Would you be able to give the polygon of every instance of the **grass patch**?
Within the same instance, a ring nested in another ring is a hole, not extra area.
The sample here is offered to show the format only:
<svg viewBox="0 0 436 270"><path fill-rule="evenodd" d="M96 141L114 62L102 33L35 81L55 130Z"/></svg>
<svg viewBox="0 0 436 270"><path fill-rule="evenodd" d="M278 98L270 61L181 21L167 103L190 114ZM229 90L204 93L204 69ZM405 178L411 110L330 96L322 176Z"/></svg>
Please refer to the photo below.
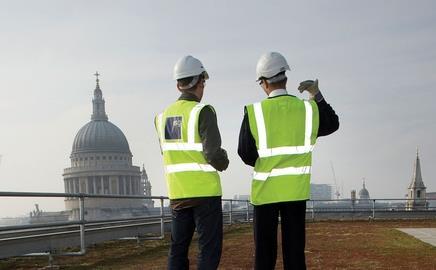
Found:
<svg viewBox="0 0 436 270"><path fill-rule="evenodd" d="M323 222L307 223L306 260L308 269L436 269L436 248L415 238L395 229L402 227L436 227L436 220L429 220L425 221L379 221L365 222L361 221ZM60 269L76 270L95 269L166 269L169 246L169 235L163 240L151 240L143 241L139 245L134 241L119 240L106 242L89 247L85 256L77 257L55 257L54 264L59 265ZM224 243L220 269L253 269L254 246L252 224L239 224L224 227ZM48 257L20 257L0 260L0 269L40 269L48 265ZM194 237L189 254L191 265L195 269L197 250L197 237ZM282 269L281 249L279 243L278 257L276 269Z"/></svg>

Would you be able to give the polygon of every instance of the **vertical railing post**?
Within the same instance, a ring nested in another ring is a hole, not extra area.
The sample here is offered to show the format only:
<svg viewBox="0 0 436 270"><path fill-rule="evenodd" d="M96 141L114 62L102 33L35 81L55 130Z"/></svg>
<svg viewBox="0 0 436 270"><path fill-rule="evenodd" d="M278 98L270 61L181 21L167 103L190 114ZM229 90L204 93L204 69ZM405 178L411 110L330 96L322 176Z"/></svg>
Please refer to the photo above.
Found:
<svg viewBox="0 0 436 270"><path fill-rule="evenodd" d="M83 253L83 255L86 251L85 238L85 204L84 202L85 198L83 194L80 194L79 201L80 206L79 204L80 226L80 237L81 253Z"/></svg>
<svg viewBox="0 0 436 270"><path fill-rule="evenodd" d="M233 210L232 207L233 209L232 203L232 199L230 199L230 207L229 211L230 209L229 216L229 220L230 226L232 223L232 214Z"/></svg>
<svg viewBox="0 0 436 270"><path fill-rule="evenodd" d="M312 207L311 211L312 209L311 213L312 217L312 221L314 221L315 217L315 205L313 199L311 202L311 209Z"/></svg>
<svg viewBox="0 0 436 270"><path fill-rule="evenodd" d="M375 219L375 199L373 199L372 206L372 219Z"/></svg>
<svg viewBox="0 0 436 270"><path fill-rule="evenodd" d="M160 212L161 220L160 218L161 223L160 226L161 226L160 230L161 228L161 237L164 237L164 199L162 196L160 199L161 206L160 208Z"/></svg>
<svg viewBox="0 0 436 270"><path fill-rule="evenodd" d="M246 221L249 222L249 202L247 199L246 204L247 209L246 214Z"/></svg>

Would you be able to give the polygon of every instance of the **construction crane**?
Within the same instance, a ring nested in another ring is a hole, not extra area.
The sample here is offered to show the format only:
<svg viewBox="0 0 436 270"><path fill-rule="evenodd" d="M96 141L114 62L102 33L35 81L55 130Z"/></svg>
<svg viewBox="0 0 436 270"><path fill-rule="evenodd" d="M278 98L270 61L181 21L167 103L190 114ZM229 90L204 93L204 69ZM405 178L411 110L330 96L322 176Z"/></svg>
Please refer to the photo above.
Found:
<svg viewBox="0 0 436 270"><path fill-rule="evenodd" d="M330 161L330 163L332 171L335 188L335 192L334 194L336 197L336 199L339 199L341 194L339 191L339 186L338 188L336 177L335 172L332 161Z"/></svg>

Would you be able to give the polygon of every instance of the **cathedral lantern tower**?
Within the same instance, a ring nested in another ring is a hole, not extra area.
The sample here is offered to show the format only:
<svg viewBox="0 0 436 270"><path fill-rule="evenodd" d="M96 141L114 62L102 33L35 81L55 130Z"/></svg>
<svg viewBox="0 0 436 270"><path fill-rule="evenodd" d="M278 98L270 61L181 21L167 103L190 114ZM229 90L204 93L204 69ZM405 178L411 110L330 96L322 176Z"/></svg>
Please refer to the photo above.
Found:
<svg viewBox="0 0 436 270"><path fill-rule="evenodd" d="M422 210L427 209L426 192L426 188L423 182L422 178L420 162L418 148L416 154L416 159L414 165L412 180L409 186L408 190L406 208L408 210Z"/></svg>

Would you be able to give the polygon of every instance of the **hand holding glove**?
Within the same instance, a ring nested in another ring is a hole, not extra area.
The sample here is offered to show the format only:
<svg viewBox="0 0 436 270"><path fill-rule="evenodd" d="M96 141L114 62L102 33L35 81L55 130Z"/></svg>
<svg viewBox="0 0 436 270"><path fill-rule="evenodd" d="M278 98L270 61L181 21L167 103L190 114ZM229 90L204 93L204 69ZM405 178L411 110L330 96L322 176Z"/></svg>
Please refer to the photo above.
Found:
<svg viewBox="0 0 436 270"><path fill-rule="evenodd" d="M313 99L320 91L318 85L318 79L314 80L316 81L310 80L308 80L301 82L298 88L299 92L301 93L306 90L310 95L310 99Z"/></svg>

